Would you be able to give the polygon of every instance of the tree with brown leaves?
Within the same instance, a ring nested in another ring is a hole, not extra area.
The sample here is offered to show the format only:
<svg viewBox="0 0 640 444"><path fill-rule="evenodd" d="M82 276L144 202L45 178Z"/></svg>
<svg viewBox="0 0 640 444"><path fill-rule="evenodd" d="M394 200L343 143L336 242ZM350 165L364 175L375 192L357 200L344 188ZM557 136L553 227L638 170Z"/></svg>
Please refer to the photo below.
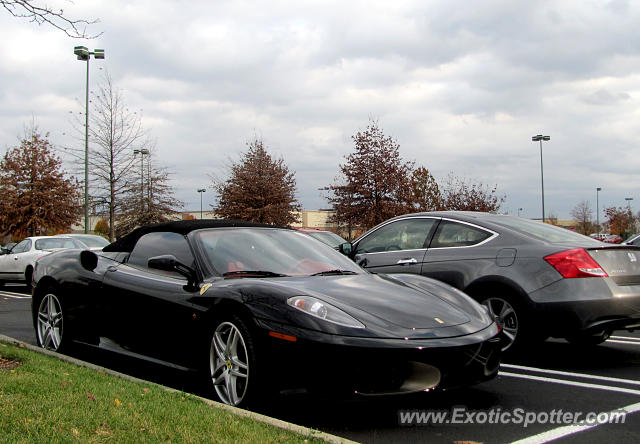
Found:
<svg viewBox="0 0 640 444"><path fill-rule="evenodd" d="M79 185L61 169L62 161L51 152L51 146L46 134L43 138L38 132L36 128L32 128L29 134L20 142L20 146L7 151L0 165L0 224L0 231L4 234L14 234L20 237L31 235L53 233L62 230L69 230L79 217L82 208Z"/></svg>
<svg viewBox="0 0 640 444"><path fill-rule="evenodd" d="M298 220L298 213L302 208L296 197L296 186L295 173L290 171L282 158L274 159L267 151L262 140L256 138L248 144L248 150L242 156L240 161L231 165L229 178L223 182L213 181L213 187L218 195L218 205L213 207L220 217L228 219L237 219L246 221L287 226Z"/></svg>
<svg viewBox="0 0 640 444"><path fill-rule="evenodd" d="M341 175L335 180L334 184L327 187L329 194L326 198L332 205L335 212L329 220L349 228L355 225L366 228L370 228L387 219L413 210L413 199L410 179L413 169L413 162L403 162L399 153L399 145L393 138L386 136L375 121L371 121L365 130L357 132L353 137L355 151L346 157L346 162L339 167Z"/></svg>
<svg viewBox="0 0 640 444"><path fill-rule="evenodd" d="M421 212L442 210L444 205L443 197L437 182L427 168L423 167L419 167L411 174L411 189L413 196L413 203L415 211Z"/></svg>
<svg viewBox="0 0 640 444"><path fill-rule="evenodd" d="M628 231L632 230L635 222L635 219L630 208L617 207L610 207L605 209L605 213L608 220L609 228L611 234L616 234L622 236Z"/></svg>

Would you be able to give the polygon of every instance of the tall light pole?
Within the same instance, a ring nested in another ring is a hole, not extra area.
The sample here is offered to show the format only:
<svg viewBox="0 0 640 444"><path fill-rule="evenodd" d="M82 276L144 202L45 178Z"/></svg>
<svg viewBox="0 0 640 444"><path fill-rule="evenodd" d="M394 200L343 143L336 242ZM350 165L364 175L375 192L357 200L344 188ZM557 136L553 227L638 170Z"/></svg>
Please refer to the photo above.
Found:
<svg viewBox="0 0 640 444"><path fill-rule="evenodd" d="M539 134L532 137L532 141L536 142L539 141L540 143L540 153L541 175L541 180L542 202L542 222L545 222L544 187L543 165L542 148L542 141L549 141L551 136L546 136Z"/></svg>
<svg viewBox="0 0 640 444"><path fill-rule="evenodd" d="M88 187L89 187L88 162L89 155L88 142L89 106L89 60L91 55L93 55L95 59L104 59L104 49L95 49L92 53L85 46L74 46L74 53L77 57L78 60L86 61L86 86L85 121L85 157L84 174L85 178L84 197L84 233L88 234L89 216L89 210Z"/></svg>
<svg viewBox="0 0 640 444"><path fill-rule="evenodd" d="M203 194L202 193L206 192L206 189L204 188L199 188L201 189L197 189L197 191L200 195L201 206L200 204L201 221L203 218L203 209L202 198Z"/></svg>
<svg viewBox="0 0 640 444"><path fill-rule="evenodd" d="M599 193L602 189L601 187L597 187L596 190L597 202L596 206L597 226L597 234L599 235L600 228L599 219Z"/></svg>
<svg viewBox="0 0 640 444"><path fill-rule="evenodd" d="M134 149L133 154L134 152L134 156L138 154L140 154L141 162L141 211L144 211L144 163L143 165L144 155L149 155L149 150L147 149Z"/></svg>
<svg viewBox="0 0 640 444"><path fill-rule="evenodd" d="M633 197L626 197L625 200L626 200L628 204L629 211L631 214L631 202L633 199Z"/></svg>
<svg viewBox="0 0 640 444"><path fill-rule="evenodd" d="M520 212L524 209L522 208L518 208L518 217L520 217Z"/></svg>

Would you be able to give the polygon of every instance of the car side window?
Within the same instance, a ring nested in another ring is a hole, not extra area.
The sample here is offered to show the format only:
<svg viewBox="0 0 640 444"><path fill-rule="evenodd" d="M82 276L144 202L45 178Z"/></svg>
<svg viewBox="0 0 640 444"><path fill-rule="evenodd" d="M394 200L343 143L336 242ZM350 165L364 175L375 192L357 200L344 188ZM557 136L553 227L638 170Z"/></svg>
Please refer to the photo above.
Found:
<svg viewBox="0 0 640 444"><path fill-rule="evenodd" d="M383 226L360 241L357 246L357 253L373 253L377 252L419 249L425 248L425 244L427 237L437 220L430 218L414 218L396 221Z"/></svg>
<svg viewBox="0 0 640 444"><path fill-rule="evenodd" d="M194 258L185 236L171 232L154 232L142 236L137 242L128 259L128 265L154 273L168 275L174 277L183 278L183 276L176 272L171 272L148 268L148 260L152 257L171 254L180 262L194 268Z"/></svg>
<svg viewBox="0 0 640 444"><path fill-rule="evenodd" d="M30 239L26 239L14 246L15 247L11 250L11 254L17 253L21 253L25 252L29 250L31 246L31 241Z"/></svg>
<svg viewBox="0 0 640 444"><path fill-rule="evenodd" d="M431 243L430 248L461 247L475 245L491 237L492 233L476 227L451 221L443 220L438 227Z"/></svg>

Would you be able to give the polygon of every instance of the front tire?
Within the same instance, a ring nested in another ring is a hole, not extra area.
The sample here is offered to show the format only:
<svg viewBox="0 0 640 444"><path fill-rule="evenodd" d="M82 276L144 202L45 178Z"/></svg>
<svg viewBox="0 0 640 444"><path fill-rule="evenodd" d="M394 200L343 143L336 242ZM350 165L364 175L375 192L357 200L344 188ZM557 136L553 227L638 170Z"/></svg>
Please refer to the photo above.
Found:
<svg viewBox="0 0 640 444"><path fill-rule="evenodd" d="M65 320L63 308L60 298L50 291L47 291L38 304L34 314L35 318L36 337L38 346L52 351L61 352L66 348L67 339L65 335Z"/></svg>
<svg viewBox="0 0 640 444"><path fill-rule="evenodd" d="M217 321L210 337L209 348L208 383L222 403L229 405L243 407L251 404L257 399L259 388L258 378L260 375L257 357L256 340L250 329L242 318L232 315Z"/></svg>

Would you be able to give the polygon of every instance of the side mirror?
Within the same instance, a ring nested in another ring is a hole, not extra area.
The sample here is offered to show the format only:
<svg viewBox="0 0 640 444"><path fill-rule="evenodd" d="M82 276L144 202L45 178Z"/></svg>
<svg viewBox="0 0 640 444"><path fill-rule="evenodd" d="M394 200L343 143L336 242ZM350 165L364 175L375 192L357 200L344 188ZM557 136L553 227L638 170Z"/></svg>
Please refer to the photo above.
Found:
<svg viewBox="0 0 640 444"><path fill-rule="evenodd" d="M339 252L349 257L350 257L353 251L353 247L351 243L347 242L345 243L340 244L338 248Z"/></svg>
<svg viewBox="0 0 640 444"><path fill-rule="evenodd" d="M176 272L187 278L188 282L187 286L194 286L197 280L197 275L195 270L188 266L178 261L174 255L163 255L157 256L148 259L148 268L172 272Z"/></svg>
<svg viewBox="0 0 640 444"><path fill-rule="evenodd" d="M1 248L3 249L0 249L0 255L4 255L8 254L9 250L10 249L5 248Z"/></svg>
<svg viewBox="0 0 640 444"><path fill-rule="evenodd" d="M83 250L80 254L80 262L83 268L89 271L93 271L97 267L98 261L98 256L93 252L89 250Z"/></svg>

